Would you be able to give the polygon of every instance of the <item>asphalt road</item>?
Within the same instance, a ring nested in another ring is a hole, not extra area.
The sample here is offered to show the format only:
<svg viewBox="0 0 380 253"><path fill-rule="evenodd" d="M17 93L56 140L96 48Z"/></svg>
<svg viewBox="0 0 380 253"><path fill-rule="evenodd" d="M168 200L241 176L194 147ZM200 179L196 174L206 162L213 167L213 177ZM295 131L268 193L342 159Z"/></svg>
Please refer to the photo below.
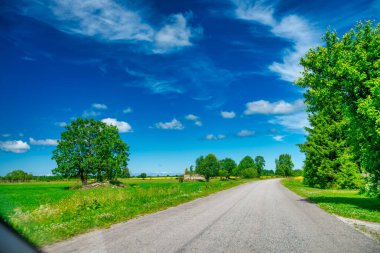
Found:
<svg viewBox="0 0 380 253"><path fill-rule="evenodd" d="M43 250L49 252L193 252L321 252L325 253L340 252L348 253L353 252L380 252L380 247L376 242L309 202L293 193L281 185L278 179L274 179L245 184L210 196L187 203L156 213L115 225L108 229L91 232L44 248Z"/></svg>

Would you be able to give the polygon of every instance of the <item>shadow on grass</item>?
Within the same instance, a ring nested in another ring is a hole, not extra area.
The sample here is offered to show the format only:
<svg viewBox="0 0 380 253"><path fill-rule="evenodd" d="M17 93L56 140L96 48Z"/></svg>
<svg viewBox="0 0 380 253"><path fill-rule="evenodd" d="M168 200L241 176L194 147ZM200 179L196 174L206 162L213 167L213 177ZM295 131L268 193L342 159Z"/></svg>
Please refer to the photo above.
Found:
<svg viewBox="0 0 380 253"><path fill-rule="evenodd" d="M324 204L322 203L331 204L352 205L353 205L361 209L364 209L370 211L376 211L380 212L380 199L372 198L363 198L341 197L333 197L319 196L315 196L313 197L309 197L308 199L313 202L319 204Z"/></svg>

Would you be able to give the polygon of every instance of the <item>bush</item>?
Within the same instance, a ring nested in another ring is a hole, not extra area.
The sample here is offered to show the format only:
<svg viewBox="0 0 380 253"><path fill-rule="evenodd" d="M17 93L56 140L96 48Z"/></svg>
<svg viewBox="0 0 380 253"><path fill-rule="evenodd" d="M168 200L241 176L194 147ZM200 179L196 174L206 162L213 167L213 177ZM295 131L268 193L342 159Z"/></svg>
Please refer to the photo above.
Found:
<svg viewBox="0 0 380 253"><path fill-rule="evenodd" d="M258 177L258 173L256 169L254 168L246 168L248 169L243 169L241 172L241 176L244 178L253 178Z"/></svg>
<svg viewBox="0 0 380 253"><path fill-rule="evenodd" d="M178 179L179 183L183 183L184 181L184 176L179 176Z"/></svg>

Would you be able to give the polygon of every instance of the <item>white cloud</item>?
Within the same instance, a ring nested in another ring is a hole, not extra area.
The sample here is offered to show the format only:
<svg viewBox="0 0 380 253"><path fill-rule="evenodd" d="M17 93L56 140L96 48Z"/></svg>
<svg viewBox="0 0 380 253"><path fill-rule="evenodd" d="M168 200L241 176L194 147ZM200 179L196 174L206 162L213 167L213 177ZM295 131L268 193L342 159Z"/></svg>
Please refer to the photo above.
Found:
<svg viewBox="0 0 380 253"><path fill-rule="evenodd" d="M6 138L12 136L10 134L6 133L7 134L2 134L1 136Z"/></svg>
<svg viewBox="0 0 380 253"><path fill-rule="evenodd" d="M132 108L130 107L128 107L124 109L123 112L125 114L127 114L133 112Z"/></svg>
<svg viewBox="0 0 380 253"><path fill-rule="evenodd" d="M221 140L226 138L226 136L222 134L216 135L212 134L208 134L206 137L207 140Z"/></svg>
<svg viewBox="0 0 380 253"><path fill-rule="evenodd" d="M4 141L0 142L0 150L2 150L8 152L19 153L23 153L29 150L30 148L31 147L27 143L20 140L14 140L12 141Z"/></svg>
<svg viewBox="0 0 380 253"><path fill-rule="evenodd" d="M114 0L83 0L79 1L73 0L54 0L56 1L36 2L34 6L24 7L23 14L32 16L53 25L58 29L64 32L84 36L91 37L100 41L124 43L134 43L143 49L155 53L165 53L185 47L192 46L192 39L199 37L203 31L199 28L195 28L189 25L192 14L183 15L183 13L173 14L163 18L165 20L161 26L149 23L149 11L138 10L138 6L133 1L127 2L122 2ZM42 11L47 8L50 14L47 16L45 11L42 16Z"/></svg>
<svg viewBox="0 0 380 253"><path fill-rule="evenodd" d="M197 122L196 120L194 124L198 126L202 126L203 125L201 121L197 120Z"/></svg>
<svg viewBox="0 0 380 253"><path fill-rule="evenodd" d="M67 125L67 123L65 122L56 122L55 125L62 127L68 126Z"/></svg>
<svg viewBox="0 0 380 253"><path fill-rule="evenodd" d="M191 38L195 38L200 36L203 30L199 28L193 28L188 26L188 18L184 16L185 15L181 14L176 14L169 16L166 23L155 35L155 47L152 52L159 53L163 53L167 52L183 47L187 47L192 45Z"/></svg>
<svg viewBox="0 0 380 253"><path fill-rule="evenodd" d="M279 135L274 136L272 137L275 141L282 142L284 137L285 136Z"/></svg>
<svg viewBox="0 0 380 253"><path fill-rule="evenodd" d="M256 133L254 131L246 130L242 130L240 131L236 134L240 137L247 137L252 136Z"/></svg>
<svg viewBox="0 0 380 253"><path fill-rule="evenodd" d="M101 113L96 111L91 110L87 111L89 110L85 110L82 115L82 117L87 118L91 117L95 117L101 115Z"/></svg>
<svg viewBox="0 0 380 253"><path fill-rule="evenodd" d="M96 103L92 104L92 107L96 109L107 109L108 108L107 105L103 104Z"/></svg>
<svg viewBox="0 0 380 253"><path fill-rule="evenodd" d="M172 121L166 122L160 122L155 124L156 128L160 129L171 130L183 130L184 128L184 127L181 122L174 118Z"/></svg>
<svg viewBox="0 0 380 253"><path fill-rule="evenodd" d="M191 114L189 114L185 116L185 119L189 120L193 120L194 121L198 119L199 117L195 115Z"/></svg>
<svg viewBox="0 0 380 253"><path fill-rule="evenodd" d="M101 120L102 122L107 124L108 125L116 126L117 127L119 132L121 133L132 132L132 128L130 124L126 122L122 121L118 121L117 119L113 118L106 118Z"/></svg>
<svg viewBox="0 0 380 253"><path fill-rule="evenodd" d="M253 101L251 102L246 103L246 109L243 113L247 115L258 114L288 114L303 110L305 107L304 103L302 99L298 99L292 103L286 102L282 100L275 102L272 103L268 101L264 100Z"/></svg>
<svg viewBox="0 0 380 253"><path fill-rule="evenodd" d="M203 125L201 121L200 122L199 117L193 114L189 114L185 116L186 121L187 120L194 121L194 124L197 126L201 126Z"/></svg>
<svg viewBox="0 0 380 253"><path fill-rule="evenodd" d="M299 77L302 67L298 64L301 57L306 53L309 48L314 47L318 44L321 33L305 19L296 15L291 15L285 16L280 20L276 20L274 14L275 8L266 1L257 1L253 4L247 0L232 0L236 7L235 12L235 16L240 19L259 23L270 27L272 34L278 37L292 42L292 47L285 50L284 49L282 62L273 62L269 67L270 70L278 74L282 80L293 82Z"/></svg>
<svg viewBox="0 0 380 253"><path fill-rule="evenodd" d="M55 139L46 139L36 140L32 138L29 138L29 141L31 145L35 145L50 146L56 146L58 143L59 142Z"/></svg>
<svg viewBox="0 0 380 253"><path fill-rule="evenodd" d="M235 118L236 115L235 112L231 111L230 112L226 111L221 111L221 116L226 119L230 119Z"/></svg>
<svg viewBox="0 0 380 253"><path fill-rule="evenodd" d="M233 0L236 6L235 13L236 16L240 19L259 22L265 25L271 26L275 26L276 22L273 16L274 10L272 6L265 6L264 3L266 1L257 1L254 3L250 2L252 1L240 0Z"/></svg>
<svg viewBox="0 0 380 253"><path fill-rule="evenodd" d="M306 112L300 112L295 114L287 115L275 116L275 118L269 121L269 122L273 124L277 124L281 125L285 127L289 130L300 130L304 133L304 128L309 126L309 124L308 117Z"/></svg>

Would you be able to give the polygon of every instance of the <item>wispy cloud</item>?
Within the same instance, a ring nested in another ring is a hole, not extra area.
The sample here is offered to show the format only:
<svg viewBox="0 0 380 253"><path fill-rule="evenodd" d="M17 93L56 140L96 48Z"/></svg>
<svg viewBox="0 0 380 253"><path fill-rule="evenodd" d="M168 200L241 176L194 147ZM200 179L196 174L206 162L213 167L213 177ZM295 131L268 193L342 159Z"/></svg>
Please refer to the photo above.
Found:
<svg viewBox="0 0 380 253"><path fill-rule="evenodd" d="M280 142L281 142L285 139L283 139L285 136L280 135L276 135L271 138L274 140Z"/></svg>
<svg viewBox="0 0 380 253"><path fill-rule="evenodd" d="M24 142L20 140L15 140L11 141L1 141L0 144L0 150L2 150L6 152L19 153L23 153L29 150L30 148L30 147L27 142Z"/></svg>
<svg viewBox="0 0 380 253"><path fill-rule="evenodd" d="M93 105L92 103L92 107L96 109L99 109L104 110L108 108L107 105L98 103L94 103Z"/></svg>
<svg viewBox="0 0 380 253"><path fill-rule="evenodd" d="M161 27L150 23L148 13L140 8L132 1L122 3L118 1L108 0L80 0L82 1L70 0L40 1L34 0L30 6L23 6L23 14L32 16L48 23L60 30L67 33L94 38L99 41L107 42L132 43L149 52L159 54L172 52L179 49L193 45L193 40L197 39L202 33L202 28L194 27L189 24L192 17L192 13L182 14L183 13L172 14L164 18Z"/></svg>
<svg viewBox="0 0 380 253"><path fill-rule="evenodd" d="M193 121L195 125L200 126L202 126L202 122L200 121L199 117L193 114L189 114L185 116L185 119L191 121Z"/></svg>
<svg viewBox="0 0 380 253"><path fill-rule="evenodd" d="M55 125L62 127L68 126L67 125L67 123L65 122L55 122Z"/></svg>
<svg viewBox="0 0 380 253"><path fill-rule="evenodd" d="M226 136L222 134L216 135L212 134L208 134L206 137L206 140L222 140L226 138Z"/></svg>
<svg viewBox="0 0 380 253"><path fill-rule="evenodd" d="M235 0L231 1L235 4L235 14L236 18L265 25L269 27L272 34L278 37L286 40L292 43L292 47L283 51L283 57L281 62L274 62L268 67L271 71L279 75L282 80L292 82L296 80L299 76L303 68L298 64L301 57L306 53L309 48L314 47L319 43L321 34L319 30L316 28L306 19L297 15L289 15L285 16L280 19L276 19L275 15L275 7L266 1L257 1L253 2L246 0Z"/></svg>
<svg viewBox="0 0 380 253"><path fill-rule="evenodd" d="M124 114L128 114L133 112L133 109L130 107L128 107L124 109L123 112Z"/></svg>
<svg viewBox="0 0 380 253"><path fill-rule="evenodd" d="M12 136L11 135L7 133L5 134L0 135L5 138Z"/></svg>
<svg viewBox="0 0 380 253"><path fill-rule="evenodd" d="M58 144L58 140L54 139L46 139L36 140L33 138L29 138L29 142L31 145L35 145L50 146L56 146Z"/></svg>
<svg viewBox="0 0 380 253"><path fill-rule="evenodd" d="M255 131L246 130L242 130L238 132L237 135L237 136L242 137L247 137L255 135Z"/></svg>
<svg viewBox="0 0 380 253"><path fill-rule="evenodd" d="M132 128L130 124L124 121L118 121L117 119L113 118L107 118L100 120L108 125L116 126L117 127L119 132L121 133L132 132Z"/></svg>
<svg viewBox="0 0 380 253"><path fill-rule="evenodd" d="M291 103L282 100L275 102L271 103L271 102L264 100L253 101L251 102L246 103L246 109L243 113L247 115L258 114L288 114L303 110L305 107L304 103L302 99L299 99Z"/></svg>
<svg viewBox="0 0 380 253"><path fill-rule="evenodd" d="M223 118L227 119L231 119L236 117L236 115L234 111L221 111L221 113L220 113Z"/></svg>
<svg viewBox="0 0 380 253"><path fill-rule="evenodd" d="M300 131L304 134L304 128L309 126L309 124L308 117L306 112L299 112L294 114L288 115L275 116L275 118L269 121L270 123L284 126L286 129L291 130Z"/></svg>
<svg viewBox="0 0 380 253"><path fill-rule="evenodd" d="M155 124L155 126L157 129L172 130L183 130L184 128L184 127L181 122L174 118L174 119L168 122L159 122Z"/></svg>
<svg viewBox="0 0 380 253"><path fill-rule="evenodd" d="M151 74L145 73L141 71L133 70L129 68L124 69L130 76L135 78L135 81L130 82L125 85L128 86L133 86L144 87L150 90L152 93L157 94L162 94L175 93L180 94L184 92L183 88L178 85L176 80L161 80L153 75Z"/></svg>
<svg viewBox="0 0 380 253"><path fill-rule="evenodd" d="M101 115L101 112L92 110L86 110L82 113L82 117L86 118L95 117Z"/></svg>

